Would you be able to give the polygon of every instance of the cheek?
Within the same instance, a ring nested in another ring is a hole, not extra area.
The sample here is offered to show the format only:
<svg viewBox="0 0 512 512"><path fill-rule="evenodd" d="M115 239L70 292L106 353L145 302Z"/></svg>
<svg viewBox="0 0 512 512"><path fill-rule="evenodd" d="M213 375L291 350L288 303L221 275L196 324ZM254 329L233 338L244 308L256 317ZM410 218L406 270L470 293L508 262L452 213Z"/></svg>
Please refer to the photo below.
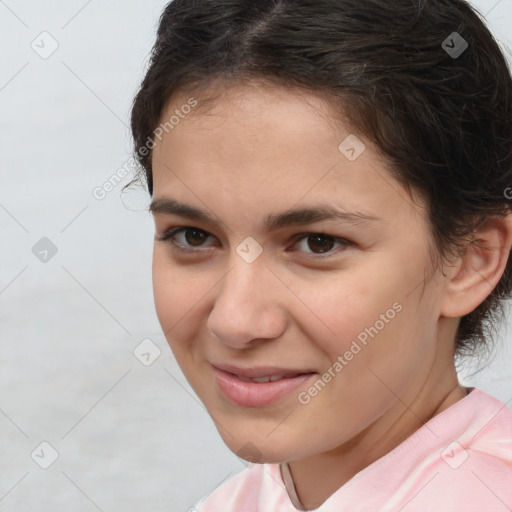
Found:
<svg viewBox="0 0 512 512"><path fill-rule="evenodd" d="M398 371L402 376L409 371L409 366L415 366L422 351L422 342L417 324L421 324L422 308L418 307L418 293L410 294L411 290L410 282L415 281L410 276L417 275L412 268L396 265L383 268L376 263L351 274L340 274L336 279L326 278L323 284L317 281L315 285L317 292L310 295L309 303L311 310L318 312L318 317L329 329L323 328L320 332L312 326L322 325L318 322L301 325L305 333L327 357L326 362L326 369L330 368L341 356L343 369L338 368L336 381L342 380L345 385L361 385L363 379L371 388L371 383L378 384L378 378L369 371L374 368L377 375L382 372L393 377L393 372Z"/></svg>
<svg viewBox="0 0 512 512"><path fill-rule="evenodd" d="M430 358L428 341L423 333L416 327L418 310L417 304L405 302L403 298L396 300L397 293L386 293L373 298L345 315L340 312L336 326L337 333L336 340L323 338L323 350L328 356L328 362L322 372L335 375L327 385L330 389L324 394L325 400L338 404L333 409L340 411L351 411L354 429L359 424L364 424L376 418L388 408L396 399L397 395L401 396L422 370L423 366Z"/></svg>
<svg viewBox="0 0 512 512"><path fill-rule="evenodd" d="M161 254L165 252L155 248L153 259L152 277L154 298L156 313L163 331L169 343L174 350L175 340L186 340L191 338L190 333L199 324L192 319L198 314L202 301L208 300L205 294L211 287L198 278L197 272L189 271L172 263L167 255Z"/></svg>
<svg viewBox="0 0 512 512"><path fill-rule="evenodd" d="M349 349L352 341L358 339L363 343L369 336L367 330L376 324L379 331L389 326L398 316L393 306L400 294L391 279L383 280L380 273L373 279L371 273L365 272L357 273L341 273L336 276L317 279L311 285L317 292L304 291L304 298L310 309L316 313L319 321L315 325L323 324L322 333L327 333L323 337L323 344L328 352L339 354ZM381 318L381 314L390 323L384 324ZM314 333L309 330L309 335L315 340Z"/></svg>

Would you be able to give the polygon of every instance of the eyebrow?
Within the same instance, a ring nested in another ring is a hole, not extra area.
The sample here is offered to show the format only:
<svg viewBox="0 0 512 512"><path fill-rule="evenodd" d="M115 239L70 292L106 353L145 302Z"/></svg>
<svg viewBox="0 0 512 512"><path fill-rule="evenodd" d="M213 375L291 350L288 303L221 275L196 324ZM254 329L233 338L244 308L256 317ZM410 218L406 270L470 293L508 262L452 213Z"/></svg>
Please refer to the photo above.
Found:
<svg viewBox="0 0 512 512"><path fill-rule="evenodd" d="M296 225L304 225L324 220L336 220L351 223L356 223L383 220L370 214L366 214L359 212L350 212L343 209L325 205L320 205L297 209L290 209L282 212L269 215L264 220L264 225L268 233L285 227ZM206 223L215 224L215 219L205 210L165 197L154 199L147 210L153 215L162 214L175 215L197 221L201 221Z"/></svg>

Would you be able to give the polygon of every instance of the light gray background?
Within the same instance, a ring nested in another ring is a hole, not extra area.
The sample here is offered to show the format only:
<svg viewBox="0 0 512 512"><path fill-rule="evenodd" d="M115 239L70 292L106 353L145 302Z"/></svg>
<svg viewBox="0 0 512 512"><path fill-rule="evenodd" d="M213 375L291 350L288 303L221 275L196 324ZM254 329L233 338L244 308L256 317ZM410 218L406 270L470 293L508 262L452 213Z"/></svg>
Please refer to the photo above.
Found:
<svg viewBox="0 0 512 512"><path fill-rule="evenodd" d="M148 198L142 189L120 195L123 182L103 200L96 200L91 192L124 165L130 157L129 108L145 66L164 1L107 0L32 1L0 0L0 168L1 178L0 201L0 315L2 344L0 368L0 511L146 512L185 511L229 476L241 471L246 465L226 448L205 410L190 389L171 354L155 314L151 284L151 257L154 228L151 216L144 211ZM502 332L503 343L491 366L468 378L469 367L460 371L463 383L480 387L505 402L512 400L511 343L508 333ZM486 17L497 39L511 48L512 0L482 0L474 3ZM161 356L145 367L132 352L147 337L161 350ZM31 250L42 237L48 237L59 251L44 264ZM31 47L32 41L40 53L51 49L51 40L39 34L47 30L60 46L45 60ZM47 442L59 453L56 461L46 470L36 464L50 461L51 451L42 442Z"/></svg>

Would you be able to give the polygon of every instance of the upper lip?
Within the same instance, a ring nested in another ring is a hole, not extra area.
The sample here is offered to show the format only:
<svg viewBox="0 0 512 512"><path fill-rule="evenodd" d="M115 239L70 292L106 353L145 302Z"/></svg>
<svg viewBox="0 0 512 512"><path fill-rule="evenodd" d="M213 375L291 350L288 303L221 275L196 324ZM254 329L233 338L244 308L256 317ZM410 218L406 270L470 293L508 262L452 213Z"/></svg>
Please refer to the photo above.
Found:
<svg viewBox="0 0 512 512"><path fill-rule="evenodd" d="M249 368L242 368L234 365L226 364L215 364L211 364L218 369L246 378L253 378L268 377L276 375L293 375L311 373L315 373L309 369L285 368L272 366L256 366Z"/></svg>

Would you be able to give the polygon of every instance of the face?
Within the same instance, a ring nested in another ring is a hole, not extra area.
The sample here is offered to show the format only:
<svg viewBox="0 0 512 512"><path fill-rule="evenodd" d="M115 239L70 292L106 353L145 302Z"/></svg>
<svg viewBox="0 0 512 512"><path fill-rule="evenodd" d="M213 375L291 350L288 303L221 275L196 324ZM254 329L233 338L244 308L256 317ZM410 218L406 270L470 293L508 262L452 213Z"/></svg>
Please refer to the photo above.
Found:
<svg viewBox="0 0 512 512"><path fill-rule="evenodd" d="M436 351L436 330L442 285L434 276L425 281L432 268L429 252L430 239L424 205L419 198L411 198L386 169L384 160L370 140L357 133L365 149L353 137L339 147L353 133L347 123L330 118L328 106L315 96L276 87L228 86L207 111L201 111L201 102L159 139L153 151L155 239L153 265L153 281L156 312L169 344L186 378L207 409L229 449L262 463L295 460L337 449L392 412L400 397L414 396L428 381ZM168 105L161 119L167 120L189 100L185 94ZM270 382L247 382L248 378L268 376L278 379Z"/></svg>

